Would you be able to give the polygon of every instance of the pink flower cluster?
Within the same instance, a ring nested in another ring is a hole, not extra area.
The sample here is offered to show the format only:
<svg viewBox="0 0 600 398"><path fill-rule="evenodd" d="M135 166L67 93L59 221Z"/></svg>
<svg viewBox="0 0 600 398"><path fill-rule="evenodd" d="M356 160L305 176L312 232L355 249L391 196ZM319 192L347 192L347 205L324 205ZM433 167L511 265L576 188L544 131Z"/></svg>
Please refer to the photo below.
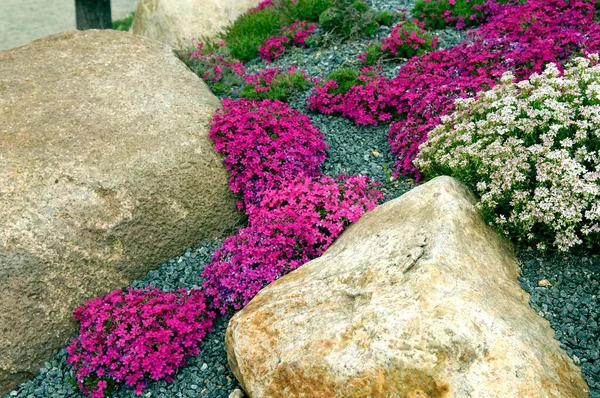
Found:
<svg viewBox="0 0 600 398"><path fill-rule="evenodd" d="M238 230L236 234L225 241L203 273L205 293L213 299L211 306L224 313L242 308L260 289L292 270L323 253L348 224L357 221L365 211L373 209L384 196L377 188L380 184L363 176L340 176L337 181L321 174L320 167L325 158L325 145L322 133L311 124L308 118L279 101L225 100L223 109L214 118L210 136L216 143L215 148L225 156L224 163L231 173L230 186L233 191L242 194L244 207L248 216L248 227Z"/></svg>
<svg viewBox="0 0 600 398"><path fill-rule="evenodd" d="M282 27L280 31L281 35L279 36L274 36L267 39L263 45L259 47L258 51L262 59L269 63L272 63L274 59L278 58L284 53L286 49L294 46L306 47L305 39L315 30L316 26L306 21L302 21L296 20L292 25Z"/></svg>
<svg viewBox="0 0 600 398"><path fill-rule="evenodd" d="M139 396L149 380L171 379L177 369L185 364L189 357L199 352L198 344L212 327L215 313L207 309L205 296L201 291L181 289L175 292L167 293L155 288L142 289L116 290L103 297L99 297L89 301L74 311L74 318L80 322L80 335L71 342L67 349L69 362L77 372L76 377L79 387L93 398L104 397L105 391L110 383L118 382L134 388ZM94 384L89 381L97 380Z"/></svg>
<svg viewBox="0 0 600 398"><path fill-rule="evenodd" d="M420 28L419 32L404 30L404 23L400 23L395 26L389 36L381 40L382 45L381 50L390 52L392 54L397 57L399 56L406 57L406 54L415 51L424 46L434 49L438 41L438 37L434 37L431 43L427 45L427 41L423 36L429 32L423 29L425 23L414 20L412 23ZM413 50L411 51L406 51L405 49Z"/></svg>
<svg viewBox="0 0 600 398"><path fill-rule="evenodd" d="M382 193L375 189L379 184L363 176L340 176L337 181L329 177L297 177L278 188L265 190L259 203L247 205L248 227L239 230L237 234L227 239L203 272L205 292L213 298L212 306L224 314L231 310L237 310L245 306L263 287L314 258L320 256L349 224L358 220L365 211L373 209L382 198Z"/></svg>
<svg viewBox="0 0 600 398"><path fill-rule="evenodd" d="M489 20L477 30L469 33L470 40L454 48L428 53L412 59L399 70L398 76L390 80L380 77L341 96L330 97L325 87L334 87L330 82L315 90L315 94L309 99L310 109L326 113L338 112L360 124L375 124L380 121L389 119L388 115L398 115L399 120L392 125L389 132L389 140L392 151L398 157L396 168L404 174L413 174L419 179L419 172L412 162L419 150L419 145L427 140L427 133L440 122L440 116L454 112L454 99L475 96L479 91L489 89L499 82L503 72L511 69L518 79L523 79L535 72L540 72L546 63L553 62L560 63L578 52L598 51L600 47L600 26L594 19L594 2L575 0L530 0L522 4L508 4L491 6Z"/></svg>
<svg viewBox="0 0 600 398"><path fill-rule="evenodd" d="M325 158L326 145L321 132L312 125L309 118L280 101L265 100L257 101L243 99L237 100L224 99L222 108L214 117L209 137L215 141L215 150L224 155L224 164L231 174L229 183L233 193L242 193L243 203L239 204L241 208L250 203L257 203L260 199L259 195L266 189L280 187L283 181L287 181L299 175L316 176L320 174L320 167Z"/></svg>
<svg viewBox="0 0 600 398"><path fill-rule="evenodd" d="M374 67L367 67L362 69L358 78L359 84L352 86L350 90L345 93L337 94L331 92L339 87L338 83L334 80L329 80L314 88L314 93L309 98L309 109L315 111L326 114L338 113L352 119L358 124L367 125L378 125L378 123L391 120L396 111L390 100L393 96L392 88L389 84L389 80L384 77Z"/></svg>

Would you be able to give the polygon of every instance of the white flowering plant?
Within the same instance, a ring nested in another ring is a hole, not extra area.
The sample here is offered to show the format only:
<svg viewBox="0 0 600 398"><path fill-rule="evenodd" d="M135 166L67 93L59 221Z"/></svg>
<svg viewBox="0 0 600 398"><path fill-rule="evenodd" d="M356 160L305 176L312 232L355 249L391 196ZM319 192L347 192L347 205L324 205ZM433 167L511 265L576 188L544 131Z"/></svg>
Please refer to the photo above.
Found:
<svg viewBox="0 0 600 398"><path fill-rule="evenodd" d="M566 251L578 246L595 247L600 243L600 67L597 53L573 59L562 72L553 64L549 64L542 74L533 74L529 79L517 82L509 71L504 74L500 84L474 98L456 100L456 112L442 118L441 123L429 133L429 140L420 146L420 153L414 162L425 176L450 175L456 177L480 195L478 205L485 219L501 233L524 244L542 249L555 249Z"/></svg>

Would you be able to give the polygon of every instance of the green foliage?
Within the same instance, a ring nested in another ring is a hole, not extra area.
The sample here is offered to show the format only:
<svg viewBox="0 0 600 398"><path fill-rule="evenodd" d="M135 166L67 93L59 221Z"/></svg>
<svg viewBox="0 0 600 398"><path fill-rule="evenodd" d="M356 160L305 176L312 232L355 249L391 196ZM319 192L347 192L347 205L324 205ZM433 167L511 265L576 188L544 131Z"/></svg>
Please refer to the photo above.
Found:
<svg viewBox="0 0 600 398"><path fill-rule="evenodd" d="M297 20L305 20L311 22L317 22L320 15L332 5L333 0L299 0L295 3L290 0L280 0L271 8L265 8L259 11L242 15L232 24L226 28L224 34L220 36L227 44L233 57L245 62L252 60L258 56L258 48L270 37L278 34L282 27L293 23Z"/></svg>
<svg viewBox="0 0 600 398"><path fill-rule="evenodd" d="M379 42L374 42L367 46L365 52L361 55L364 57L363 62L368 65L375 65L379 61L385 57L385 53L381 47L383 45Z"/></svg>
<svg viewBox="0 0 600 398"><path fill-rule="evenodd" d="M396 18L397 14L391 11L386 10L382 12L377 15L376 20L379 25L391 26Z"/></svg>
<svg viewBox="0 0 600 398"><path fill-rule="evenodd" d="M285 24L290 24L298 20L305 20L309 22L319 22L319 17L322 13L333 5L334 0L299 0L295 3L289 0L282 0L275 6L280 10L283 15Z"/></svg>
<svg viewBox="0 0 600 398"><path fill-rule="evenodd" d="M261 11L242 15L231 25L226 28L224 33L221 37L227 44L232 56L244 62L250 61L258 56L258 48L271 36L276 35L284 24L283 16L280 10L275 8L266 8Z"/></svg>
<svg viewBox="0 0 600 398"><path fill-rule="evenodd" d="M323 30L327 32L333 33L345 39L366 35L367 36L372 36L378 31L377 13L372 9L362 0L337 0L334 5L321 14L319 21Z"/></svg>
<svg viewBox="0 0 600 398"><path fill-rule="evenodd" d="M232 56L244 62L248 62L258 56L258 48L270 37L278 34L283 26L290 25L299 19L310 22L319 22L323 28L325 35L330 34L346 39L363 35L370 36L376 34L379 24L391 24L396 14L389 12L376 13L364 0L299 0L295 3L291 0L275 0L274 6L240 16L234 23L227 27L221 37L227 44ZM322 39L307 39L307 45L314 46L324 43Z"/></svg>
<svg viewBox="0 0 600 398"><path fill-rule="evenodd" d="M246 84L242 89L239 95L241 97L251 99L269 99L274 100L287 101L291 95L308 87L309 82L301 72L294 72L292 73L284 73L276 75L268 84L265 78L260 78L260 82L258 85L252 84ZM259 90L255 89L258 86L262 88Z"/></svg>
<svg viewBox="0 0 600 398"><path fill-rule="evenodd" d="M112 26L114 30L129 31L130 28L133 22L134 16L135 16L135 12L131 12L128 16L122 19L113 21Z"/></svg>
<svg viewBox="0 0 600 398"><path fill-rule="evenodd" d="M359 85L363 83L358 80L359 74L357 71L347 68L343 68L335 71L329 75L325 81L331 80L335 80L338 84L338 88L329 90L329 93L335 95L344 94L348 92L352 86Z"/></svg>
<svg viewBox="0 0 600 398"><path fill-rule="evenodd" d="M488 0L455 0L455 4L451 4L448 0L417 0L413 9L412 14L421 21L425 22L425 26L429 29L443 29L449 26L456 26L459 18L464 19L464 26L469 27L479 25L482 17L482 12L472 8L475 6L480 6L486 3ZM451 12L450 17L442 17L445 11Z"/></svg>
<svg viewBox="0 0 600 398"><path fill-rule="evenodd" d="M325 34L331 33L346 39L363 35L370 36L376 34L379 24L391 24L396 15L391 12L383 12L378 14L373 10L362 0L299 0L295 3L291 0L280 0L275 2L274 7L243 15L236 20L233 24L227 27L221 37L227 44L232 56L244 62L248 62L258 56L258 49L268 38L277 34L283 26L292 24L297 20L303 20L311 22L319 22L323 28ZM307 41L308 46L315 46L324 41L316 39Z"/></svg>

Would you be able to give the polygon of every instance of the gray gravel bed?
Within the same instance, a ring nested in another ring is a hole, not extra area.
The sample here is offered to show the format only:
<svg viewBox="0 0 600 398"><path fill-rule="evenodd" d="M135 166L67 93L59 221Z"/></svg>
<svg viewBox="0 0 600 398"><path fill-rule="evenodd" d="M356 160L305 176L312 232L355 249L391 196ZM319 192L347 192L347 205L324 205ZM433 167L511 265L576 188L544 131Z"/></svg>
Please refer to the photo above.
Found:
<svg viewBox="0 0 600 398"><path fill-rule="evenodd" d="M555 332L555 337L574 362L581 367L582 373L591 390L591 398L600 398L600 254L583 251L566 255L554 253L543 253L532 250L520 250L519 257L522 270L521 285L531 295L530 304L532 308L549 321Z"/></svg>

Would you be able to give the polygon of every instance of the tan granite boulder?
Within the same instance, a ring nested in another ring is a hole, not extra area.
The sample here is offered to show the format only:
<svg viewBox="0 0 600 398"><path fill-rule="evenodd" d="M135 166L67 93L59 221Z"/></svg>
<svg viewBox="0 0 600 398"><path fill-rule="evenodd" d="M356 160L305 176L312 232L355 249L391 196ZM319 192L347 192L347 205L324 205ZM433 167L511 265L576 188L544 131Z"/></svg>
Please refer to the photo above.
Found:
<svg viewBox="0 0 600 398"><path fill-rule="evenodd" d="M228 175L207 136L209 122L220 102L197 77L162 44L126 33L113 31L64 32L19 48L0 52L0 393L6 393L19 382L34 375L40 366L68 341L76 326L72 318L73 309L87 300L127 285L164 261L205 239L227 235L240 217L227 184Z"/></svg>
<svg viewBox="0 0 600 398"><path fill-rule="evenodd" d="M192 39L205 38L214 39L228 25L241 15L257 5L262 0L140 0L135 15L131 30L132 33L136 34L162 42L176 48L186 47L190 44Z"/></svg>
<svg viewBox="0 0 600 398"><path fill-rule="evenodd" d="M587 397L588 390L579 369L561 349L548 322L533 311L528 304L529 297L517 281L519 270L510 245L487 227L474 207L475 199L465 187L452 178L439 177L368 213L346 231L323 255L265 288L230 321L226 336L228 359L234 373L251 398L297 397L324 398L340 397L465 398Z"/></svg>

